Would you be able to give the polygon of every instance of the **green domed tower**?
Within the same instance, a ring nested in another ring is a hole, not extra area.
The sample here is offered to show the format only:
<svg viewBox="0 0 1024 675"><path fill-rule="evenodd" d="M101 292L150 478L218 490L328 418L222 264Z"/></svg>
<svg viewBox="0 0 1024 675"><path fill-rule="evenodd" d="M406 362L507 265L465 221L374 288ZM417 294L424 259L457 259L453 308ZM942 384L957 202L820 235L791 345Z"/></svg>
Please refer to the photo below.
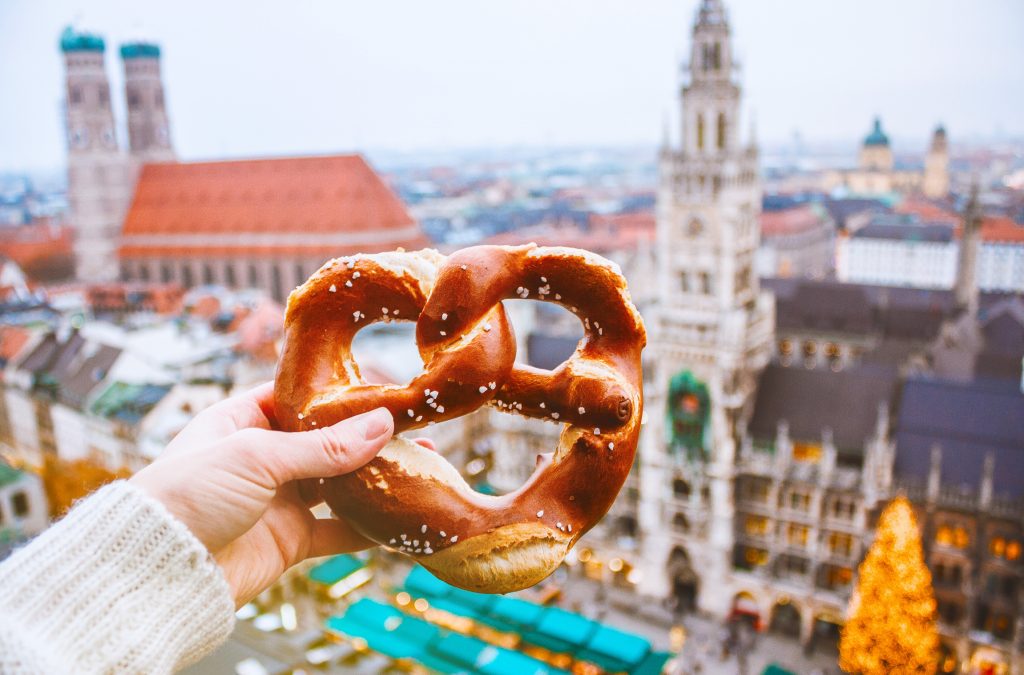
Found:
<svg viewBox="0 0 1024 675"><path fill-rule="evenodd" d="M876 117L871 132L865 137L860 154L860 168L865 171L872 171L891 172L894 164L889 138L882 128L881 118Z"/></svg>

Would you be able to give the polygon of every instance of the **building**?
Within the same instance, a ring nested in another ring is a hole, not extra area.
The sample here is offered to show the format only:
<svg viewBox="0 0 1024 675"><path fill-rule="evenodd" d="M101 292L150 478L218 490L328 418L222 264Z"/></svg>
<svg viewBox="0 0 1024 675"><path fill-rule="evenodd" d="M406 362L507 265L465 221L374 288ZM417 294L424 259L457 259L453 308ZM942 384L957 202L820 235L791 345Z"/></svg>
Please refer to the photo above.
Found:
<svg viewBox="0 0 1024 675"><path fill-rule="evenodd" d="M131 157L119 147L111 100L111 92L105 65L105 42L100 36L76 31L69 27L62 34L59 44L64 57L66 77L65 109L68 150L68 194L71 222L74 232L74 251L77 278L84 281L111 281L117 276L116 253L117 240L133 182Z"/></svg>
<svg viewBox="0 0 1024 675"><path fill-rule="evenodd" d="M924 220L917 213L876 214L867 225L840 238L837 244L837 278L843 282L924 288L953 288L957 283L964 229L939 213L940 221ZM1005 217L976 214L970 217L977 218L977 250L971 262L971 272L979 289L991 292L1024 292L1024 227Z"/></svg>
<svg viewBox="0 0 1024 675"><path fill-rule="evenodd" d="M904 166L896 163L889 138L883 129L881 119L876 117L871 130L862 142L857 168L837 171L829 171L824 175L822 187L827 192L840 190L860 196L888 196L894 193L907 194L919 193L931 198L945 198L950 191L948 142L945 128L940 125L934 130L923 166Z"/></svg>
<svg viewBox="0 0 1024 675"><path fill-rule="evenodd" d="M822 279L831 277L834 272L835 224L827 210L821 204L800 204L785 208L763 211L760 216L761 241L757 255L757 274L761 277L788 277L793 276Z"/></svg>
<svg viewBox="0 0 1024 675"><path fill-rule="evenodd" d="M41 479L31 472L16 469L0 458L0 561L5 557L18 545L45 529L49 523L47 501Z"/></svg>
<svg viewBox="0 0 1024 675"><path fill-rule="evenodd" d="M702 0L693 29L690 61L681 95L682 141L680 149L663 148L660 157L661 184L658 196L656 249L659 298L646 317L651 340L647 353L649 368L645 384L647 424L640 442L637 518L640 533L641 593L663 598L676 595L679 602L716 616L727 616L737 588L731 575L733 548L732 472L739 445L738 430L754 399L757 375L770 359L775 309L770 295L761 292L754 264L759 242L758 217L761 205L757 147L740 142L740 87L735 81L730 28L720 0ZM674 487L686 484L686 499Z"/></svg>
<svg viewBox="0 0 1024 675"><path fill-rule="evenodd" d="M944 671L987 672L987 663L1020 670L1024 628L1015 594L1005 603L989 596L1021 588L1018 533L1024 508L1015 462L1024 448L1018 427L1024 413L1020 363L1024 355L1024 301L1018 296L979 292L975 273L981 227L977 210L968 212L968 246L954 256L953 288L932 289L844 283L795 277L759 281L752 272L759 239L760 192L754 148L742 147L735 135L739 90L727 72L731 61L728 24L720 1L701 0L694 28L688 81L684 87L682 148L662 150L654 254L657 294L641 306L651 339L645 354L645 418L637 463L607 516L576 546L577 570L606 582L607 590L633 593L632 605L694 610L724 621L741 620L797 638L809 649L834 650L862 557L871 543L880 509L901 490L910 495L923 525L928 560L939 587L955 573L935 555L959 536L942 522L930 531L933 515L958 504L956 519L970 533L976 564L954 589L969 618L943 619ZM527 480L533 456L556 447L557 426L485 409L463 419L466 477L475 486L511 491ZM580 326L554 308L535 303L533 313L510 308L527 360L535 367L552 369L573 353ZM927 498L928 462L922 470L918 436L926 432L950 442L936 498ZM889 211L875 200L826 202L857 233L878 213ZM884 168L887 152L880 138L864 161ZM1010 480L984 481L986 461ZM918 391L935 386L935 405L922 404ZM986 387L998 387L1000 395L986 403ZM989 407L1001 420L974 412ZM626 267L627 278L647 272Z"/></svg>
<svg viewBox="0 0 1024 675"><path fill-rule="evenodd" d="M395 194L360 155L332 156L210 162L148 164L142 167L132 204L126 215L118 253L122 279L146 282L174 282L186 288L215 284L233 288L250 287L262 289L278 302L283 302L292 288L303 282L329 258L360 252L422 248L430 243Z"/></svg>
<svg viewBox="0 0 1024 675"><path fill-rule="evenodd" d="M68 185L77 279L88 282L126 281L176 283L186 288L211 284L262 289L279 302L327 260L344 254L425 247L431 243L394 193L360 155L177 163L172 143L161 73L161 48L149 42L128 42L119 48L123 64L128 136L127 151L118 145L104 60L105 41L99 36L66 29L60 42L65 61L69 166Z"/></svg>

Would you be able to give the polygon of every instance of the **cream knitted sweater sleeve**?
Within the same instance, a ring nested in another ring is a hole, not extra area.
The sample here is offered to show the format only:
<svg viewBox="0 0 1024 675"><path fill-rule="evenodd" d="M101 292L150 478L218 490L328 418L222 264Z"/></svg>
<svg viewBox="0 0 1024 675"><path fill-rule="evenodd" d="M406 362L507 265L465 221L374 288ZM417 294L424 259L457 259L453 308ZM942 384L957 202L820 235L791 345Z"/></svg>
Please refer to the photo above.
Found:
<svg viewBox="0 0 1024 675"><path fill-rule="evenodd" d="M0 564L0 674L40 673L167 673L201 658L225 640L234 626L234 604L220 568L197 538L158 502L128 482L120 481L107 486L81 502L62 519Z"/></svg>

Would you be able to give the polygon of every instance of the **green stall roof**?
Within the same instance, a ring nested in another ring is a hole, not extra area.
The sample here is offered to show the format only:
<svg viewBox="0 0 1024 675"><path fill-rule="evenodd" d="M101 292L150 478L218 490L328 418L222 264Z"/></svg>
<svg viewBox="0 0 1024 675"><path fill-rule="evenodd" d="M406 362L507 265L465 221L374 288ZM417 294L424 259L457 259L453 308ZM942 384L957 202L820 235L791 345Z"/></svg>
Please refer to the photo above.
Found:
<svg viewBox="0 0 1024 675"><path fill-rule="evenodd" d="M412 658L422 660L427 644L441 634L440 629L422 620L406 615L391 607L368 598L363 598L352 605L343 616L330 617L326 623L328 629L365 639L371 648L393 658Z"/></svg>
<svg viewBox="0 0 1024 675"><path fill-rule="evenodd" d="M489 645L485 642L476 638L454 633L445 636L432 647L433 651L440 656L452 662L457 663L469 668L473 668L479 656Z"/></svg>
<svg viewBox="0 0 1024 675"><path fill-rule="evenodd" d="M771 663L762 671L762 675L796 675L791 671L787 670L783 668L776 663Z"/></svg>
<svg viewBox="0 0 1024 675"><path fill-rule="evenodd" d="M611 672L628 671L638 666L650 652L651 646L649 641L639 636L621 631L605 625L600 624L578 656L583 659L594 663Z"/></svg>
<svg viewBox="0 0 1024 675"><path fill-rule="evenodd" d="M575 648L584 646L596 630L598 624L578 614L555 607L547 607L537 625L535 632L540 634L568 644Z"/></svg>
<svg viewBox="0 0 1024 675"><path fill-rule="evenodd" d="M631 675L660 675L666 662L671 658L671 654L664 652L650 652L639 666L631 671Z"/></svg>
<svg viewBox="0 0 1024 675"><path fill-rule="evenodd" d="M517 652L489 645L479 654L476 664L476 671L484 675L547 675L565 672L554 668L536 659Z"/></svg>
<svg viewBox="0 0 1024 675"><path fill-rule="evenodd" d="M315 566L308 571L307 576L311 581L326 585L333 585L366 565L363 561L349 554L341 554L333 557Z"/></svg>
<svg viewBox="0 0 1024 675"><path fill-rule="evenodd" d="M544 613L545 607L522 599L501 596L497 598L490 610L490 614L494 617L523 628L534 627Z"/></svg>
<svg viewBox="0 0 1024 675"><path fill-rule="evenodd" d="M404 583L405 590L411 594L418 597L425 596L429 598L446 597L454 587L439 579L432 574L420 565L416 565L407 576Z"/></svg>

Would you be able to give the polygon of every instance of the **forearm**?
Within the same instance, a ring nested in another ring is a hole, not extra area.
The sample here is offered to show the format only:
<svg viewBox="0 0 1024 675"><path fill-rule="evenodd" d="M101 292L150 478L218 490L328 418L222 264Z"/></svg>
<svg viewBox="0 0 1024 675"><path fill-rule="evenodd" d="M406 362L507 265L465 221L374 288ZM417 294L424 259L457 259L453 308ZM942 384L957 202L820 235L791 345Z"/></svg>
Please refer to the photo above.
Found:
<svg viewBox="0 0 1024 675"><path fill-rule="evenodd" d="M181 522L172 517L160 503L125 481L107 486L75 507L68 515L0 565L0 673L69 672L93 673L110 672L168 673L202 657L226 639L234 624L234 603L223 575L205 548Z"/></svg>

